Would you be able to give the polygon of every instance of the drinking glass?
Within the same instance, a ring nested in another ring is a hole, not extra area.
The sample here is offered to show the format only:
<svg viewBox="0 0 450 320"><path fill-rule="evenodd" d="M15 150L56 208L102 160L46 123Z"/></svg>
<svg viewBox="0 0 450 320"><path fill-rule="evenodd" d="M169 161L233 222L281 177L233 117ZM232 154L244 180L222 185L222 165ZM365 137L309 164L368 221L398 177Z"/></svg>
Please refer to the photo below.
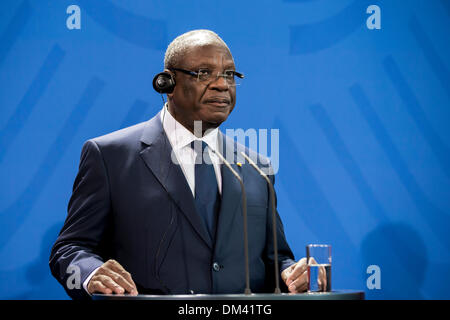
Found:
<svg viewBox="0 0 450 320"><path fill-rule="evenodd" d="M306 246L307 265L308 275L308 292L331 292L331 264L332 260L331 253L331 245L323 244L310 244Z"/></svg>

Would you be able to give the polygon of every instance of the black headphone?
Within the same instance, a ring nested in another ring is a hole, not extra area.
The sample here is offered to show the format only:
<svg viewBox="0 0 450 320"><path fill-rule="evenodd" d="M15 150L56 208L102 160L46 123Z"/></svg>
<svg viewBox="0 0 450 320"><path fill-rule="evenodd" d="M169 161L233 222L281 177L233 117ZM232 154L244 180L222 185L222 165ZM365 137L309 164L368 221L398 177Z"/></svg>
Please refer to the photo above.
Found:
<svg viewBox="0 0 450 320"><path fill-rule="evenodd" d="M161 72L156 75L153 80L153 87L157 92L161 94L168 93L172 93L174 89L175 85L175 80L172 75L168 72Z"/></svg>

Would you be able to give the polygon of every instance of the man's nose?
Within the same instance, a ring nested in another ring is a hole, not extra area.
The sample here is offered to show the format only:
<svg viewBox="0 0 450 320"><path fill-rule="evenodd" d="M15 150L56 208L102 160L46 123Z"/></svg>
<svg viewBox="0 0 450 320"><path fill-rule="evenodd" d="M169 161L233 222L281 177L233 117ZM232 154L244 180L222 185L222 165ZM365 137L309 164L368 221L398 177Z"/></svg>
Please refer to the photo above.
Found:
<svg viewBox="0 0 450 320"><path fill-rule="evenodd" d="M215 80L213 80L210 84L210 88L213 89L223 91L225 91L229 89L229 86L225 78L224 77L219 75L220 76L217 76Z"/></svg>

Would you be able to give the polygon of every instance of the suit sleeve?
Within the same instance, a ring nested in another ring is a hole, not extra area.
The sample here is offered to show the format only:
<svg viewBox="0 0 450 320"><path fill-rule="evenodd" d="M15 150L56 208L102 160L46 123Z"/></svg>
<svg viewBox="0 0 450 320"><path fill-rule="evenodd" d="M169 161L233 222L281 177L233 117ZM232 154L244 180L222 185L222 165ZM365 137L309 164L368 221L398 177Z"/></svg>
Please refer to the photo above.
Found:
<svg viewBox="0 0 450 320"><path fill-rule="evenodd" d="M69 296L76 300L90 297L81 286L90 273L103 264L104 260L101 247L109 224L111 207L107 170L98 145L93 141L87 141L83 146L78 173L73 186L73 191L68 206L68 214L62 229L55 243L52 248L49 263L52 274L62 284Z"/></svg>
<svg viewBox="0 0 450 320"><path fill-rule="evenodd" d="M277 210L276 211L277 244L278 249L279 279L280 287L282 291L287 292L287 288L281 278L281 272L288 267L295 263L294 256L288 244L285 236L283 224ZM267 234L266 255L267 259L266 264L267 274L271 283L273 280L272 287L274 286L274 263L275 259L274 254L273 228L272 219L271 201L269 195L269 201L267 223ZM274 175L268 175L273 185L275 184L275 179ZM277 208L277 197L275 192L275 208ZM273 172L270 167L269 172Z"/></svg>

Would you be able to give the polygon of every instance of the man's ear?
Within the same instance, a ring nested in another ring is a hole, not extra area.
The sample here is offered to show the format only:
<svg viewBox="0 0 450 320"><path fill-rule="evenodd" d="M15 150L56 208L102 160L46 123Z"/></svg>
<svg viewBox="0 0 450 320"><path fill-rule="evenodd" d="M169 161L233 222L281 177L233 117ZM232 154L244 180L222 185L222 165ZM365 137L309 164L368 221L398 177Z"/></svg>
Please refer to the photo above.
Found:
<svg viewBox="0 0 450 320"><path fill-rule="evenodd" d="M164 72L168 73L173 77L171 78L175 79L175 75L174 72L173 72L170 70L166 68L165 70L164 68ZM167 98L168 100L172 100L173 98L173 90L171 93L167 93Z"/></svg>

